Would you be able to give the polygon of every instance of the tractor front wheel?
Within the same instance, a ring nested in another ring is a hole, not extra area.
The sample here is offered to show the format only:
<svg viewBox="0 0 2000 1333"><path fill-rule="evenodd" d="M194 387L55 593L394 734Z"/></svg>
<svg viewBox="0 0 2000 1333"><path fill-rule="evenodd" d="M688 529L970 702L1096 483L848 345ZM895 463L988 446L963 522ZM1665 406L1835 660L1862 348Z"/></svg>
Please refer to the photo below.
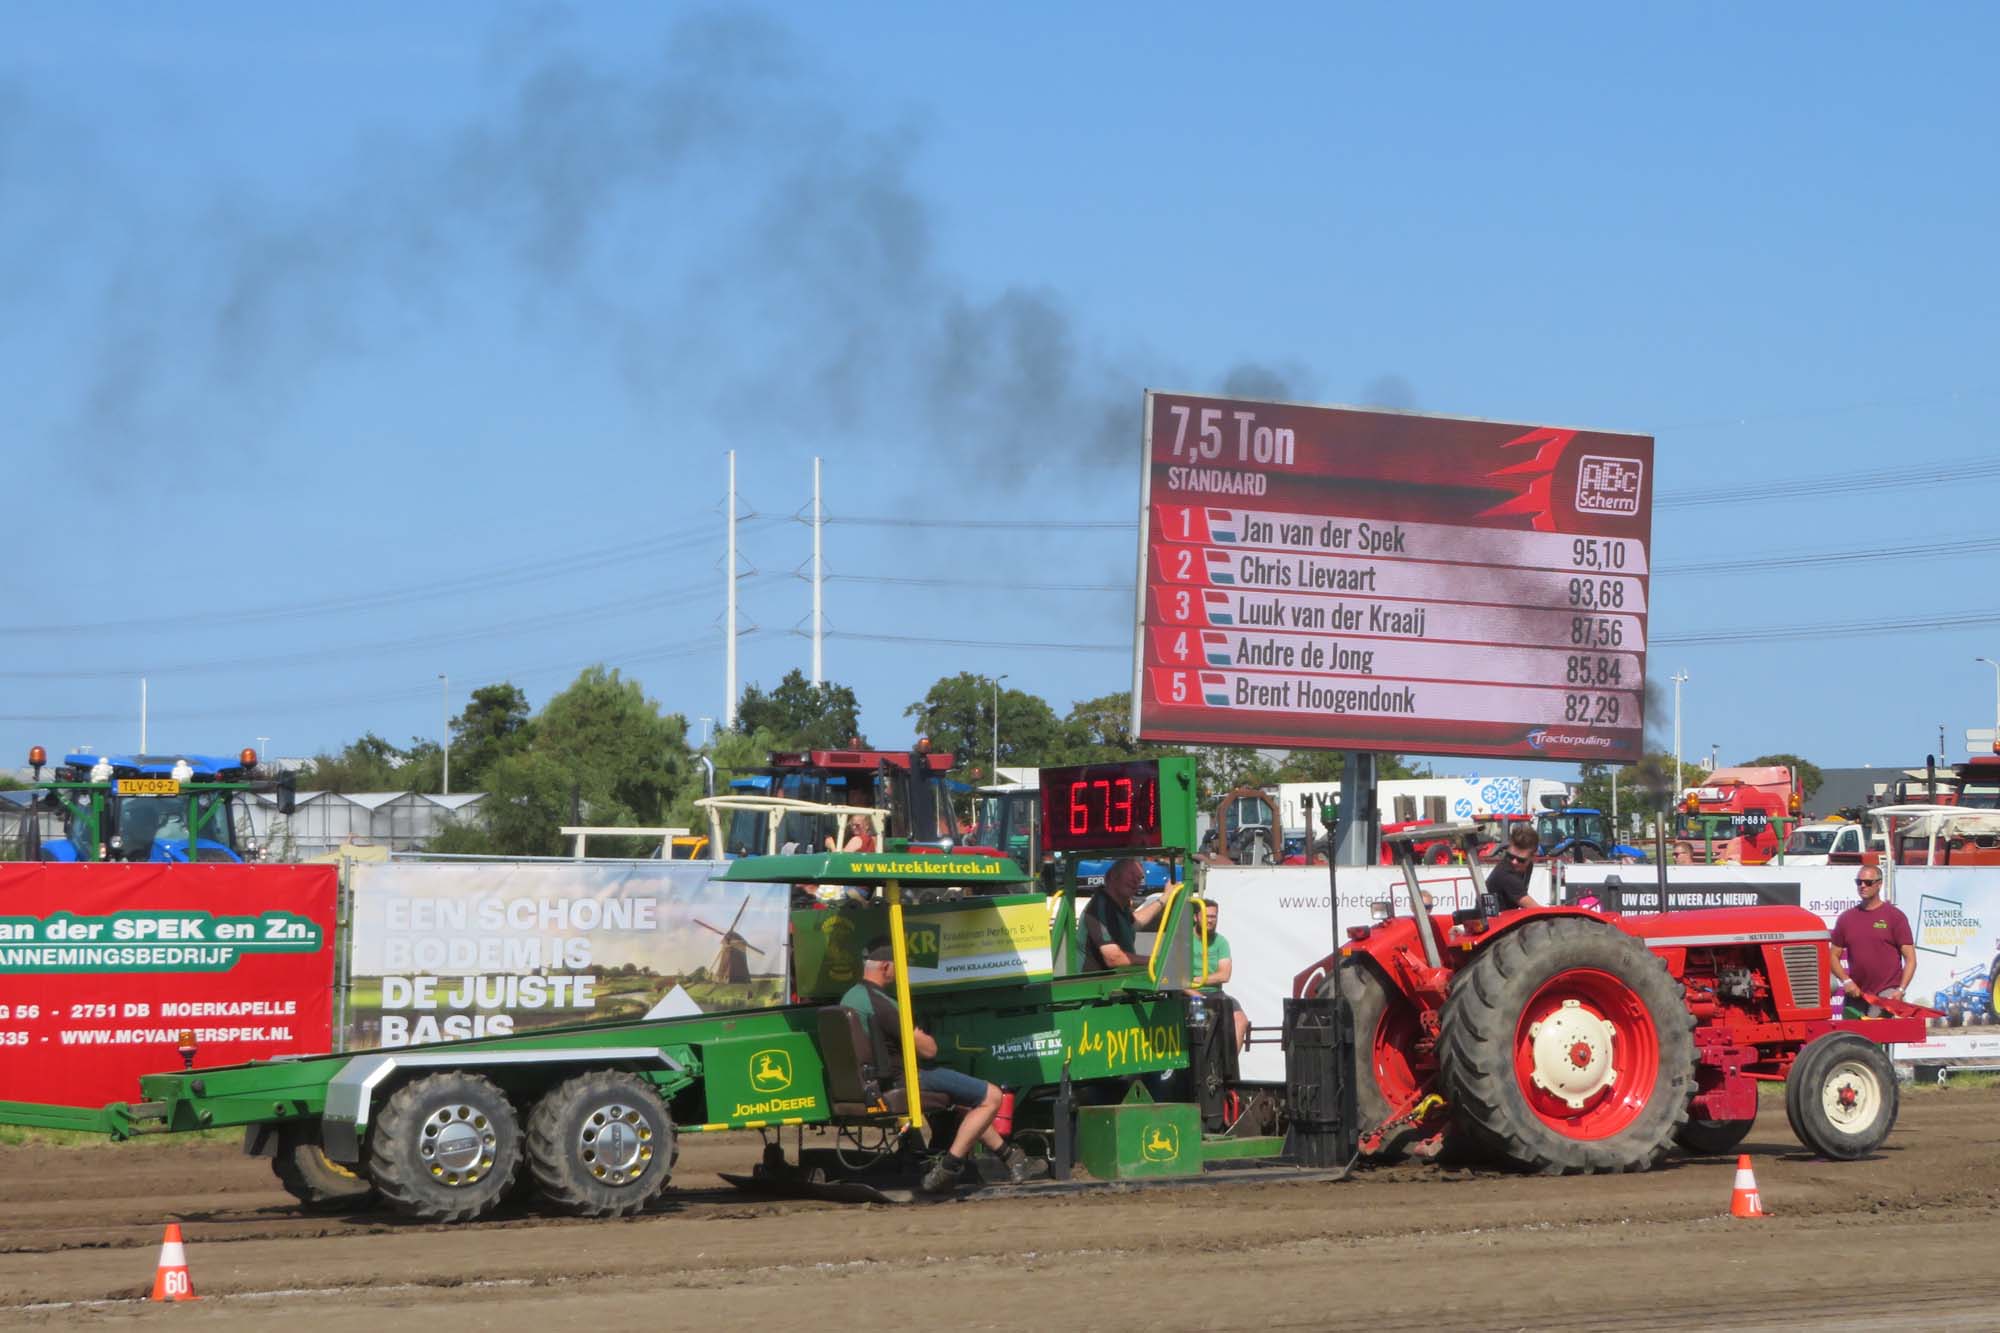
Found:
<svg viewBox="0 0 2000 1333"><path fill-rule="evenodd" d="M1526 922L1485 945L1457 974L1440 1017L1440 1084L1455 1121L1478 1145L1519 1169L1552 1174L1648 1170L1665 1154L1687 1118L1693 1078L1692 1018L1662 962L1638 940L1612 926L1576 917Z"/></svg>
<svg viewBox="0 0 2000 1333"><path fill-rule="evenodd" d="M1686 1153L1693 1156L1720 1156L1734 1152L1755 1125L1756 1118L1754 1110L1751 1117L1741 1120L1715 1120L1692 1118L1675 1134L1675 1143Z"/></svg>
<svg viewBox="0 0 2000 1333"><path fill-rule="evenodd" d="M1359 1134L1371 1133L1393 1117L1408 1111L1435 1082L1434 1071L1418 1069L1413 1051L1424 1033L1416 1010L1372 963L1350 958L1340 963L1337 980L1353 1022L1355 1061L1355 1100ZM1408 1125L1385 1137L1373 1160L1392 1161L1401 1158L1410 1144L1419 1136L1416 1125ZM1321 998L1332 995L1331 982L1322 985Z"/></svg>
<svg viewBox="0 0 2000 1333"><path fill-rule="evenodd" d="M274 1175L305 1211L313 1213L336 1213L363 1210L374 1204L375 1187L361 1174L327 1157L314 1132L309 1134L299 1125L287 1125L280 1130L272 1160Z"/></svg>
<svg viewBox="0 0 2000 1333"><path fill-rule="evenodd" d="M1883 1047L1853 1032L1823 1034L1808 1044L1794 1062L1786 1083L1786 1110L1792 1129L1803 1144L1819 1155L1836 1160L1854 1160L1867 1156L1879 1147L1893 1127L1899 1107L1899 1092L1894 1067Z"/></svg>
<svg viewBox="0 0 2000 1333"><path fill-rule="evenodd" d="M543 1096L528 1117L527 1161L544 1198L559 1211L590 1217L628 1216L641 1210L665 1187L674 1155L674 1134L668 1111L651 1083L637 1074L597 1071L572 1077Z"/></svg>
<svg viewBox="0 0 2000 1333"><path fill-rule="evenodd" d="M428 1075L405 1084L387 1099L368 1134L368 1175L384 1198L400 1211L427 1221L469 1221L488 1213L508 1194L520 1164L521 1136L518 1118L506 1094L487 1077L456 1070Z"/></svg>

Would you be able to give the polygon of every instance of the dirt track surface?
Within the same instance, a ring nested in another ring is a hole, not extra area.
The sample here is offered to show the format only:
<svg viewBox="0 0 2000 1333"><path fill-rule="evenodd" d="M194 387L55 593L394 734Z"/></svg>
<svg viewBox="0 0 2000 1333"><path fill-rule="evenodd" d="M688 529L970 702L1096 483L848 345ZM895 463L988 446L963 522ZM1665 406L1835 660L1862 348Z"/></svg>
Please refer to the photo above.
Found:
<svg viewBox="0 0 2000 1333"><path fill-rule="evenodd" d="M757 1151L754 1136L689 1136L674 1189L656 1213L621 1223L558 1221L526 1215L462 1228L404 1224L383 1213L321 1219L297 1214L267 1169L220 1143L0 1149L0 1326L168 1320L192 1328L266 1327L275 1318L310 1319L316 1333L437 1324L505 1329L772 1326L985 1328L1101 1326L1115 1318L1148 1328L1319 1328L1360 1318L1367 1328L1679 1328L1697 1321L1748 1329L1823 1320L1923 1328L1990 1328L2000 1323L2000 1274L1990 1264L2000 1229L2000 1091L1911 1096L1886 1150L1866 1163L1836 1164L1807 1158L1772 1112L1748 1141L1771 1220L1742 1223L1726 1216L1734 1159L1696 1159L1642 1176L1545 1180L1399 1166L1339 1184L1240 1184L889 1208L753 1201L720 1188L713 1172L747 1167ZM144 1303L165 1221L181 1221L200 1303L166 1310Z"/></svg>

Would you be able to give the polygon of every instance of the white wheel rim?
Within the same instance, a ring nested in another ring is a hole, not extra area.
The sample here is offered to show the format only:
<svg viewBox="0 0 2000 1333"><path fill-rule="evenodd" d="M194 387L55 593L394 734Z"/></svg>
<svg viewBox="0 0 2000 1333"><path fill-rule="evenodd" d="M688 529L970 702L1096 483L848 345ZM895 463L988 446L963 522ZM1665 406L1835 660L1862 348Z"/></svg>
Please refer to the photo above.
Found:
<svg viewBox="0 0 2000 1333"><path fill-rule="evenodd" d="M1581 1109L1618 1078L1612 1062L1616 1029L1610 1022L1581 1005L1576 999L1568 999L1528 1029L1534 1069L1530 1075L1535 1085L1574 1109Z"/></svg>
<svg viewBox="0 0 2000 1333"><path fill-rule="evenodd" d="M1845 1133L1859 1133L1872 1125L1880 1113L1883 1101L1882 1089L1877 1074L1859 1061L1844 1061L1830 1071L1822 1086L1821 1103L1826 1118L1838 1130Z"/></svg>
<svg viewBox="0 0 2000 1333"><path fill-rule="evenodd" d="M621 1186L636 1182L653 1158L653 1127L636 1108L621 1102L610 1102L595 1108L584 1120L579 1129L577 1147L579 1159L597 1180L607 1185Z"/></svg>

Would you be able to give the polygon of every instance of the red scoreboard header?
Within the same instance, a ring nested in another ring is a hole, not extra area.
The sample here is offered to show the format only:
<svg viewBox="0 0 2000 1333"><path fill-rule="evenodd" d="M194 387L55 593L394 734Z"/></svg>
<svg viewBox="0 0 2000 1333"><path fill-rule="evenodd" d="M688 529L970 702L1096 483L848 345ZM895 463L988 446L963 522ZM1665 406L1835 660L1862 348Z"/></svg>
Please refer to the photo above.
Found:
<svg viewBox="0 0 2000 1333"><path fill-rule="evenodd" d="M1641 755L1653 465L1651 436L1148 392L1134 686L1135 727L1144 740L1616 762Z"/></svg>

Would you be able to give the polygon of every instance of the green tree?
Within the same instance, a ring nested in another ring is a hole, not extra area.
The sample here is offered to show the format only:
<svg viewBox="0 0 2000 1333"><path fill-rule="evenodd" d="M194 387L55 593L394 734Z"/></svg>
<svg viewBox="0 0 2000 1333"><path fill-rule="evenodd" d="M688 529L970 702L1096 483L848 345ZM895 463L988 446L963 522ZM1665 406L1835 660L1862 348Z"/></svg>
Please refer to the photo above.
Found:
<svg viewBox="0 0 2000 1333"><path fill-rule="evenodd" d="M640 684L600 665L587 668L567 689L550 699L537 719L530 754L549 759L573 777L587 823L659 825L693 777L685 716L663 713L656 701L647 698Z"/></svg>
<svg viewBox="0 0 2000 1333"><path fill-rule="evenodd" d="M986 778L993 770L994 678L965 672L938 680L921 699L904 710L936 750L952 752L959 776ZM1042 765L1062 751L1063 728L1053 709L1040 697L1021 690L1001 689L998 694L1000 765Z"/></svg>
<svg viewBox="0 0 2000 1333"><path fill-rule="evenodd" d="M488 769L485 798L480 802L480 823L489 839L492 852L502 855L561 855L569 850L558 830L562 825L581 821L582 791L577 776L551 755L530 751L505 756Z"/></svg>
<svg viewBox="0 0 2000 1333"><path fill-rule="evenodd" d="M795 667L768 694L754 683L744 690L738 709L735 730L743 734L765 731L772 735L778 748L821 749L846 747L860 734L858 702L852 688L827 681L814 685Z"/></svg>
<svg viewBox="0 0 2000 1333"><path fill-rule="evenodd" d="M463 712L451 721L453 778L461 791L482 791L485 774L499 758L525 749L532 739L530 708L524 692L512 683L506 682L476 688Z"/></svg>
<svg viewBox="0 0 2000 1333"><path fill-rule="evenodd" d="M426 845L426 851L458 855L494 855L498 850L493 835L482 821L447 817L441 821L436 831Z"/></svg>
<svg viewBox="0 0 2000 1333"><path fill-rule="evenodd" d="M1767 766L1787 766L1791 768L1799 786L1802 800L1809 800L1823 783L1824 775L1819 767L1793 754L1777 753L1762 756L1744 761L1742 766L1748 767Z"/></svg>
<svg viewBox="0 0 2000 1333"><path fill-rule="evenodd" d="M409 759L409 754L370 731L347 745L337 754L321 754L313 758L309 784L314 789L342 793L410 790L401 771Z"/></svg>
<svg viewBox="0 0 2000 1333"><path fill-rule="evenodd" d="M1613 809L1612 786L1615 773L1618 793L1616 805L1622 817L1633 810L1648 814L1662 801L1671 802L1689 787L1699 785L1707 775L1697 764L1683 763L1679 782L1673 780L1674 759L1670 752L1647 752L1637 764L1619 766L1597 763L1586 763L1579 766L1579 780L1574 786L1573 804L1609 813Z"/></svg>

